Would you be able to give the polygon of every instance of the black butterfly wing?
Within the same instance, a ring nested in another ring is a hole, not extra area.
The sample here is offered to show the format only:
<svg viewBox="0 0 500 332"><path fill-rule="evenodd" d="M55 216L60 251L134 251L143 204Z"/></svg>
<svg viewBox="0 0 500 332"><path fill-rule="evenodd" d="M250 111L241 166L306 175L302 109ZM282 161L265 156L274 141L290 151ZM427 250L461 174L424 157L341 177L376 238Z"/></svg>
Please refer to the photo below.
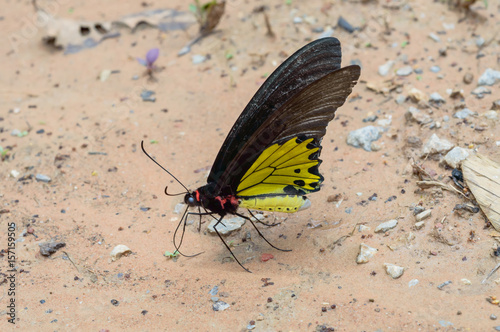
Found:
<svg viewBox="0 0 500 332"><path fill-rule="evenodd" d="M325 135L327 123L333 119L336 109L342 105L359 78L360 70L358 66L351 66L340 69L341 54L339 41L335 38L326 38L312 42L295 53L277 69L257 92L238 119L228 135L215 161L208 179L208 183L215 183L215 195L233 195L239 192L248 196L252 193L262 195L271 193L280 194L284 193L283 188L290 184L297 189L305 189L296 194L320 190L315 186L323 180L318 171L321 139ZM276 171L276 165L281 166L301 165L308 168L310 179L304 183L302 179L291 176L291 170L284 169ZM267 171L266 183L250 190L244 191L248 187L254 187ZM247 178L248 186L242 189L242 177ZM254 170L259 174L251 174ZM312 165L309 161L316 161Z"/></svg>
<svg viewBox="0 0 500 332"><path fill-rule="evenodd" d="M267 118L293 96L308 85L331 72L340 68L341 56L340 42L335 38L323 38L306 45L291 56L276 69L259 89L250 101L233 126L219 152L212 167L208 182L217 182L223 172L253 133L265 122Z"/></svg>

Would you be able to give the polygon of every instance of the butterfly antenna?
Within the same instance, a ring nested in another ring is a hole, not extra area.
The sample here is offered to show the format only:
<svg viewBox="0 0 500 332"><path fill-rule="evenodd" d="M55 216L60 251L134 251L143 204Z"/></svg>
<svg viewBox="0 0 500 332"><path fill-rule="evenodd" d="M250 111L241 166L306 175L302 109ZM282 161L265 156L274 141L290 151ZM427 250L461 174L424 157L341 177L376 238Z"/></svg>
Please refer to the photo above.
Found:
<svg viewBox="0 0 500 332"><path fill-rule="evenodd" d="M176 194L172 194L168 193L167 188L168 190L168 185L167 185L164 190L164 193L168 196L175 196L184 195L187 193L185 192L178 193Z"/></svg>
<svg viewBox="0 0 500 332"><path fill-rule="evenodd" d="M256 226L252 220L252 219L244 215L243 215L236 213L236 215L249 221L251 221L250 222L256 230L259 235L273 248L278 250L287 252L289 251L293 251L290 249L282 249L277 247L272 244L267 240ZM248 211L252 217L256 220L258 220L252 213L249 209Z"/></svg>
<svg viewBox="0 0 500 332"><path fill-rule="evenodd" d="M161 165L147 153L144 147L144 141L141 141L141 147L143 152L155 163L166 172L173 178L183 187L186 189L186 193L189 193L189 191L187 187L174 176L174 175ZM166 190L165 191L166 193Z"/></svg>

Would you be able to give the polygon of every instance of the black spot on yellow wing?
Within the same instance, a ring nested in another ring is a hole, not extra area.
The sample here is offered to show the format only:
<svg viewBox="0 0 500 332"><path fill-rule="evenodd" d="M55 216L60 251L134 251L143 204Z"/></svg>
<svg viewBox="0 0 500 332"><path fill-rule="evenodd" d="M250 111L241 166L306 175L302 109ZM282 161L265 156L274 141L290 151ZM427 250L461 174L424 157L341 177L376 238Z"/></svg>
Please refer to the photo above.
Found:
<svg viewBox="0 0 500 332"><path fill-rule="evenodd" d="M319 190L319 184L323 181L323 177L319 174L318 167L320 163L318 159L320 148L315 142L313 138L305 139L300 139L295 137L282 144L275 144L265 149L244 175L241 180L237 188L237 195L241 197L258 196L274 194L302 195Z"/></svg>

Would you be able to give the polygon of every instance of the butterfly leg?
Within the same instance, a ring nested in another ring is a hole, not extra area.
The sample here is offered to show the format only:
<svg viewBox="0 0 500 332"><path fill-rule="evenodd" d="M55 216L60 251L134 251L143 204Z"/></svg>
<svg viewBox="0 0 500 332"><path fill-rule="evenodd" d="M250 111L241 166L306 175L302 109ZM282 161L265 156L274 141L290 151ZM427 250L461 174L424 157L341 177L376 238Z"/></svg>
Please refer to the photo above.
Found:
<svg viewBox="0 0 500 332"><path fill-rule="evenodd" d="M244 267L236 257L232 251L229 246L222 237L220 233L218 231L216 227L220 222L222 225L222 222L221 222L224 217L225 216L221 216L220 219L217 219L217 223L214 225L214 229L220 239L226 247L229 252L230 252L232 256L241 267L245 270L250 273L252 273L251 271Z"/></svg>
<svg viewBox="0 0 500 332"><path fill-rule="evenodd" d="M199 255L203 253L204 252L200 252L196 254L192 255L187 255L183 254L180 250L180 248L182 244L185 232L187 221L188 216L193 213L188 213L188 211L189 207L187 207L180 221L175 230L173 238L173 243L175 248L178 253L185 257L194 257ZM182 233L180 241L178 245L177 246L176 240L176 236L181 224L183 224Z"/></svg>
<svg viewBox="0 0 500 332"><path fill-rule="evenodd" d="M243 215L236 213L236 215L249 221L251 221L250 222L256 230L259 235L273 248L278 250L287 252L288 251L293 251L290 249L282 249L277 247L272 244L267 240L256 226L252 220L252 219L244 215ZM253 214L248 210L250 214L253 218L257 220Z"/></svg>

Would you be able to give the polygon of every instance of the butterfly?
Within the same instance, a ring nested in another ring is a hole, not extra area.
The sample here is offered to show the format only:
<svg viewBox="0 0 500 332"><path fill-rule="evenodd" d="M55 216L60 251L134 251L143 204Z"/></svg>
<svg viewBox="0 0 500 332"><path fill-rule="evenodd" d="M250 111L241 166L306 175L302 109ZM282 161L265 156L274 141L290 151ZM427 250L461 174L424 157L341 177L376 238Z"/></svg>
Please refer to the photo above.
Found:
<svg viewBox="0 0 500 332"><path fill-rule="evenodd" d="M188 215L208 215L216 219L215 231L238 264L249 272L238 260L217 229L227 215L236 215L250 221L257 231L272 247L279 249L265 239L250 217L240 213L240 209L247 209L250 216L256 219L250 210L275 211L289 213L296 212L307 208L312 204L305 195L318 191L324 179L319 172L321 144L327 125L334 118L336 110L342 105L350 94L360 75L360 66L352 65L341 68L341 46L339 40L333 37L315 40L297 51L285 61L273 72L255 94L236 121L225 140L215 160L208 177L207 184L193 191L188 189L168 171L148 155L141 144L144 153L162 168L186 189L184 202L188 205L174 234L174 244L178 252L183 238ZM175 240L177 232L182 224L183 231L179 245ZM198 213L187 212L190 207L198 207Z"/></svg>

